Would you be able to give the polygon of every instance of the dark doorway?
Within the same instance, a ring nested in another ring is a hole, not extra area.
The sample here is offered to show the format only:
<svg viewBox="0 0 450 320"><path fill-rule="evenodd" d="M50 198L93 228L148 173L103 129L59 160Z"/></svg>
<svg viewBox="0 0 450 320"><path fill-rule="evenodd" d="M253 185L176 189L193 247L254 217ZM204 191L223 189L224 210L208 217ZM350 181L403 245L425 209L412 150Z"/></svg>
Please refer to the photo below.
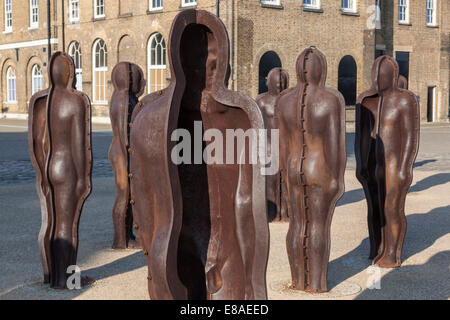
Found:
<svg viewBox="0 0 450 320"><path fill-rule="evenodd" d="M339 64L338 75L338 89L344 97L346 106L355 105L356 101L357 79L357 66L355 61L353 57L349 55L342 58Z"/></svg>
<svg viewBox="0 0 450 320"><path fill-rule="evenodd" d="M408 81L409 79L409 66L410 54L409 52L405 52L397 51L396 54L396 60L399 66L399 74L405 76Z"/></svg>
<svg viewBox="0 0 450 320"><path fill-rule="evenodd" d="M428 87L427 102L427 120L428 122L432 122L434 121L435 97L435 89L436 87L432 86L434 87Z"/></svg>
<svg viewBox="0 0 450 320"><path fill-rule="evenodd" d="M273 68L278 67L282 67L281 61L277 53L273 51L268 51L261 57L259 65L259 88L258 93L260 94L268 91L267 83L266 82L268 74Z"/></svg>

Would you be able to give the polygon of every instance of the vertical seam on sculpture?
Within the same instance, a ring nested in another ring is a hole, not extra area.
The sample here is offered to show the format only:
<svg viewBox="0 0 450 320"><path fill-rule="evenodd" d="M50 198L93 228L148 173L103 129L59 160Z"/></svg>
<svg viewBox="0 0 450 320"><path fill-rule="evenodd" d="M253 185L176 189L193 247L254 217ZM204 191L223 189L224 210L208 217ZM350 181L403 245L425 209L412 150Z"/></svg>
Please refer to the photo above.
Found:
<svg viewBox="0 0 450 320"><path fill-rule="evenodd" d="M308 247L307 238L308 240L308 217L307 208L308 210L307 201L307 186L304 180L305 180L303 168L303 163L305 159L306 155L306 147L305 134L306 130L304 125L305 121L306 96L307 92L308 82L304 76L305 82L302 94L300 101L301 101L300 111L298 115L302 139L302 150L300 162L301 171L300 174L300 184L303 188L303 198L304 220L304 231L302 244L304 267L304 284L305 290L308 286L309 282L308 257L307 253ZM306 61L308 60L308 56L312 51L308 50L305 55L303 62L303 71L305 76L307 74L306 67Z"/></svg>

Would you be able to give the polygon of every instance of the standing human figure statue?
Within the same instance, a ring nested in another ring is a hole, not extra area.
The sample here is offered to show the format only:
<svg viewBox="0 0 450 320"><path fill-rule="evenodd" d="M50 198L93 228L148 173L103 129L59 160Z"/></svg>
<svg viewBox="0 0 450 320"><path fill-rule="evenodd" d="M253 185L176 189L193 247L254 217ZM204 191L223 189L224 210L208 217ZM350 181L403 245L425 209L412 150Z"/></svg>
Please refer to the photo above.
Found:
<svg viewBox="0 0 450 320"><path fill-rule="evenodd" d="M113 210L114 238L112 248L117 249L136 248L140 246L133 233L133 207L129 204L131 195L129 186L131 177L129 170L129 140L130 126L132 113L139 101L139 97L142 95L146 85L142 69L138 65L128 62L120 62L114 68L111 76L114 89L110 102L110 116L113 134L113 139L109 151L109 158L115 174L116 194Z"/></svg>
<svg viewBox="0 0 450 320"><path fill-rule="evenodd" d="M406 89L407 91L408 87L408 81L405 76L401 75L399 75L398 83L398 87L402 89Z"/></svg>
<svg viewBox="0 0 450 320"><path fill-rule="evenodd" d="M28 135L31 160L36 171L36 185L41 204L42 224L39 236L39 246L44 274L44 283L50 283L51 288L66 288L68 266L76 265L78 245L78 226L83 205L91 190L91 172L92 164L91 141L91 109L90 102L87 96L81 92L75 90L74 64L72 58L65 53L55 52L51 58L49 65L49 88L32 96L29 106L29 131Z"/></svg>
<svg viewBox="0 0 450 320"><path fill-rule="evenodd" d="M272 129L278 129L278 122L275 116L275 104L280 93L289 87L289 76L286 70L276 67L269 72L267 80L268 92L259 95L256 100L259 105L262 112L267 133L267 151L269 158L271 155L271 140ZM285 188L285 183L281 183L282 179L281 174L282 170L273 175L266 176L266 190L268 217L277 221L288 221L287 202L287 196Z"/></svg>
<svg viewBox="0 0 450 320"><path fill-rule="evenodd" d="M310 47L303 51L297 59L297 85L281 94L276 109L279 120L280 134L280 155L281 167L286 168L290 223L287 238L287 248L292 277L292 284L291 288L311 292L327 292L327 272L330 248L330 226L336 203L344 191L344 174L346 162L345 135L345 105L343 97L338 91L325 87L327 68L325 56L316 48Z"/></svg>
<svg viewBox="0 0 450 320"><path fill-rule="evenodd" d="M372 87L358 98L356 113L355 152L357 165L356 174L364 189L368 208L368 223L370 243L370 257L377 266L389 268L401 266L401 252L406 231L405 202L408 189L412 181L413 165L419 148L420 112L418 100L414 93L399 87L399 68L397 62L389 56L380 56L374 63L372 70Z"/></svg>
<svg viewBox="0 0 450 320"><path fill-rule="evenodd" d="M206 11L189 9L181 12L174 18L169 37L168 53L171 81L167 88L142 98L142 110L134 109L130 139L131 192L138 236L148 263L148 288L151 299L267 299L265 274L267 263L269 241L265 202L265 185L260 164L249 164L248 158L250 151L245 147L232 148L233 154L227 154L217 137L227 137L227 130L263 129L264 125L261 113L255 101L243 94L226 89L229 73L229 38L224 24L214 15ZM221 158L219 154L227 155L231 163ZM239 165L238 160L246 157L246 161Z"/></svg>

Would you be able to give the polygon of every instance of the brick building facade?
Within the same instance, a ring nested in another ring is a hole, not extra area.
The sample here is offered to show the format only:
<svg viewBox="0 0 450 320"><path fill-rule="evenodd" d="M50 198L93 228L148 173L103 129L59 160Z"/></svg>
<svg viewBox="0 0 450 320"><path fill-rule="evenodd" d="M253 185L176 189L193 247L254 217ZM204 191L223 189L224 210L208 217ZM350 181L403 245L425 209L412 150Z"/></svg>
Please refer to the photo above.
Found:
<svg viewBox="0 0 450 320"><path fill-rule="evenodd" d="M230 86L253 97L265 89L265 78L272 67L283 66L291 74L291 82L295 81L295 64L298 54L306 47L314 45L326 55L328 62L328 74L327 85L338 89L345 94L347 104L353 105L357 95L370 87L370 72L375 56L382 53L392 55L400 61L402 73L408 77L410 89L420 96L422 121L448 121L449 92L450 0L219 0L219 14L229 31L232 74ZM27 102L35 91L47 87L48 37L50 33L51 51L64 49L75 58L78 86L91 98L94 116L108 116L108 101L112 92L111 71L117 62L126 60L139 64L148 77L147 93L164 87L171 78L166 63L166 43L172 20L179 11L189 7L217 12L217 0L144 0L140 1L122 0L50 0L50 31L47 22L47 0L0 0L0 69L1 74L0 91L2 102L1 114L27 114ZM381 9L378 17L375 6L378 2Z"/></svg>

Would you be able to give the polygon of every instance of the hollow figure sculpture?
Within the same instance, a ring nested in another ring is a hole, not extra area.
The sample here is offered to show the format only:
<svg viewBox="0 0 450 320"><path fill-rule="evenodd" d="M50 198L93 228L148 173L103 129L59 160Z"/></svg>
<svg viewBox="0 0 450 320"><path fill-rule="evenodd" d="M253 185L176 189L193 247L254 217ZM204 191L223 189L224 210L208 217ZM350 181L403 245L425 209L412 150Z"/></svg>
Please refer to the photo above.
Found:
<svg viewBox="0 0 450 320"><path fill-rule="evenodd" d="M260 164L239 163L249 150L245 148L233 148L231 163L222 162L218 155L222 149L217 140L219 136L226 137L226 129L263 129L264 125L261 113L255 101L241 93L229 91L226 87L229 75L229 39L224 25L216 16L208 12L190 9L181 11L174 19L169 36L168 54L171 71L171 82L167 88L142 98L142 111L135 110L132 117L130 166L132 175L131 191L138 236L148 262L148 288L151 299L267 299L265 276L268 254L268 228L265 203L265 183ZM192 137L202 136L202 129L205 130L205 141L190 141ZM185 147L181 151L176 143L180 136ZM208 132L217 134L215 140L206 138ZM214 152L209 152L213 146L217 146Z"/></svg>
<svg viewBox="0 0 450 320"><path fill-rule="evenodd" d="M51 288L66 288L67 276L67 268L72 265L76 265L78 244L78 227L83 205L91 190L91 172L92 164L91 141L91 109L90 102L87 96L81 92L75 90L74 66L72 58L64 53L56 52L51 58L49 65L49 88L33 95L29 104L29 129L28 134L30 157L36 172L36 186L41 205L42 223L38 239L44 275L44 283L50 283Z"/></svg>
<svg viewBox="0 0 450 320"><path fill-rule="evenodd" d="M286 70L277 67L271 70L268 75L267 80L268 92L259 95L256 100L262 112L267 133L267 152L269 157L271 154L272 129L278 129L278 122L275 116L275 104L280 93L289 87L289 75ZM285 183L281 184L282 178L281 174L286 171L281 170L273 175L266 176L266 190L268 217L277 221L288 221L287 202L286 204L287 198ZM278 144L274 147L278 148Z"/></svg>
<svg viewBox="0 0 450 320"><path fill-rule="evenodd" d="M419 103L414 93L399 87L399 68L397 62L389 56L382 56L376 59L372 69L372 87L358 98L356 109L355 153L357 165L356 176L363 186L368 206L368 223L370 243L370 257L377 266L389 268L399 267L401 263L401 253L406 230L406 219L404 210L407 191L412 181L413 165L418 151L420 130Z"/></svg>
<svg viewBox="0 0 450 320"><path fill-rule="evenodd" d="M327 65L325 57L318 49L311 47L303 51L297 59L297 86L284 91L278 99L276 110L279 121L280 133L280 159L281 167L286 169L290 223L287 238L287 248L292 278L291 288L311 292L327 292L327 274L330 246L330 226L336 203L344 191L344 174L346 162L345 135L345 105L343 97L338 91L325 87Z"/></svg>
<svg viewBox="0 0 450 320"><path fill-rule="evenodd" d="M129 205L131 193L129 185L131 176L129 170L129 152L128 154L131 116L140 96L142 95L146 85L142 69L135 64L128 62L120 62L114 68L112 72L112 81L114 89L110 102L110 116L113 134L113 138L109 151L109 159L115 174L116 196L113 209L114 236L113 245L113 249L137 248L139 245L133 233L133 207Z"/></svg>

